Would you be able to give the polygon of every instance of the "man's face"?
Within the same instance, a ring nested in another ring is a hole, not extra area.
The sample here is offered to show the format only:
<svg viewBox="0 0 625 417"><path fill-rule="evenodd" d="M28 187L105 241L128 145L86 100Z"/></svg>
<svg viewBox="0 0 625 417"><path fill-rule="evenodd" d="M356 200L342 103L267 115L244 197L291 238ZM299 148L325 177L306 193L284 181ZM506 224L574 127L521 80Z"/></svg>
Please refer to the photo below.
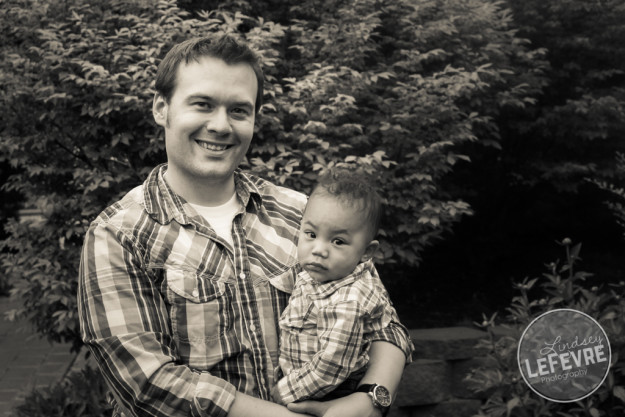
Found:
<svg viewBox="0 0 625 417"><path fill-rule="evenodd" d="M313 193L308 202L302 219L298 245L298 258L301 266L318 282L324 282L333 281L344 277L351 273L358 264L370 258L377 247L377 241L371 241L369 226L362 211L346 205L330 195Z"/></svg>
<svg viewBox="0 0 625 417"><path fill-rule="evenodd" d="M228 65L223 60L212 57L203 57L197 62L181 63L177 71L176 85L169 103L158 94L154 99L153 112L156 122L165 128L166 149L168 160L168 178L177 183L189 187L208 181L214 184L223 184L231 180L234 171L243 159L249 147L253 134L255 117L254 108L257 90L257 81L253 69L247 64Z"/></svg>

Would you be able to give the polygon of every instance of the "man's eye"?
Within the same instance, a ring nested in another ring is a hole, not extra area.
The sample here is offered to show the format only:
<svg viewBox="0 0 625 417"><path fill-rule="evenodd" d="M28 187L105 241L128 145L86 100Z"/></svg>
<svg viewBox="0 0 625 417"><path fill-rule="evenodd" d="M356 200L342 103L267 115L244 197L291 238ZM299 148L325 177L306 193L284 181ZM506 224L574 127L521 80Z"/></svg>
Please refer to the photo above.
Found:
<svg viewBox="0 0 625 417"><path fill-rule="evenodd" d="M238 107L231 109L232 114L233 114L238 117L245 117L249 115L250 113L247 109Z"/></svg>
<svg viewBox="0 0 625 417"><path fill-rule="evenodd" d="M196 107L198 107L204 109L208 109L212 108L212 105L210 103L206 102L196 102L192 104Z"/></svg>

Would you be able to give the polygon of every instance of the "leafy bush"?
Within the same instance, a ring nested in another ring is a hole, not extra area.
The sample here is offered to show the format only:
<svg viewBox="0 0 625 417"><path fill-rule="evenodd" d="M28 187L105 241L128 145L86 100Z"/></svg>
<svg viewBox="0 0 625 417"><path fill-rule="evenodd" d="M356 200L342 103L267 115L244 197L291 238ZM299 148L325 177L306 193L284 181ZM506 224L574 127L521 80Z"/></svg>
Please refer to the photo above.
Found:
<svg viewBox="0 0 625 417"><path fill-rule="evenodd" d="M22 299L23 306L12 312L11 317L27 317L41 333L53 341L73 342L75 350L80 347L75 293L80 250L86 228L101 210L143 180L151 168L164 160L164 145L159 130L150 116L154 77L159 59L174 44L193 33L199 35L217 31L227 32L235 30L227 18L192 19L172 2L160 2L158 6L130 1L118 1L100 5L86 4L80 1L58 3L50 0L42 9L35 7L35 1L11 1L13 7L4 8L0 16L12 24L2 25L22 46L7 54L2 66L10 68L2 72L3 106L11 111L3 115L5 122L0 143L2 159L19 170L3 185L6 189L21 193L29 205L42 211L45 221L25 224L13 220L4 225L9 237L1 242L0 264L4 274L16 282L11 294ZM280 34L279 28L265 26L258 29L252 43L260 52Z"/></svg>
<svg viewBox="0 0 625 417"><path fill-rule="evenodd" d="M620 0L593 2L582 0L528 0L509 2L522 36L530 39L536 47L546 48L550 66L545 74L549 81L537 107L524 122L524 127L510 140L522 142L525 146L516 148L524 156L510 155L510 160L518 161L514 167L518 180L529 185L547 181L561 191L574 191L584 182L580 179L591 177L610 178L614 174L614 151L625 151L621 133L625 127L625 46L622 41L625 30L625 10ZM547 152L538 143L548 141L551 152Z"/></svg>
<svg viewBox="0 0 625 417"><path fill-rule="evenodd" d="M246 168L275 182L307 192L320 171L336 164L358 165L376 173L388 207L382 231L382 261L407 267L417 265L422 249L451 230L453 224L472 209L445 189L443 180L457 162L467 159L456 147L469 142L494 147L500 139L492 118L504 108L530 104L540 85L540 51L530 51L510 27L511 18L501 2L472 0L434 1L418 5L411 1L346 0L337 2L311 0L286 4L289 17L277 23L258 17L249 17L229 7L251 9L246 1L225 2L222 9L190 15L171 0L157 3L132 0L117 0L98 5L79 0L66 1L4 0L0 13L1 29L8 42L3 45L0 78L3 128L0 138L0 158L17 170L3 187L21 193L29 206L40 208L46 221L36 224L7 223L8 238L1 242L0 264L4 272L19 282L12 294L25 302L13 315L27 317L52 341L72 341L76 349L80 346L75 299L77 267L83 235L89 223L101 210L144 179L151 167L165 160L162 134L150 116L154 77L159 60L174 43L186 38L220 31L244 38L263 56L267 81L265 100Z"/></svg>
<svg viewBox="0 0 625 417"><path fill-rule="evenodd" d="M46 388L33 390L25 399L23 403L15 408L16 417L110 417L113 410L106 400L107 387L100 372L87 365L83 370L72 372L58 384Z"/></svg>
<svg viewBox="0 0 625 417"><path fill-rule="evenodd" d="M500 139L493 119L503 108L526 106L540 89L541 51L530 51L512 29L510 15L500 2L468 1L464 0L427 2L366 0L330 2L326 1L306 2L288 9L292 18L286 32L288 50L287 63L293 69L274 91L279 92L268 101L251 162L253 171L306 192L320 170L337 163L362 164L377 172L383 196L387 204L381 231L382 262L395 262L407 266L417 266L423 249L451 230L453 224L472 212L467 203L452 196L442 183L458 161L468 161L458 147L469 142L496 147Z"/></svg>
<svg viewBox="0 0 625 417"><path fill-rule="evenodd" d="M607 205L615 217L619 226L621 227L623 237L625 237L625 189L623 186L625 183L625 153L617 152L616 157L616 169L613 177L609 180L603 179L604 180L594 179L593 181L599 188L609 193L614 198L606 202Z"/></svg>
<svg viewBox="0 0 625 417"><path fill-rule="evenodd" d="M540 278L525 279L514 286L519 295L514 297L508 311L507 324L513 331L511 335L499 337L494 332L495 316L484 318L484 322L476 324L488 331L489 337L481 342L480 346L489 349L492 366L476 369L467 378L475 391L489 395L479 416L511 416L515 417L540 416L621 416L625 411L625 299L625 282L588 288L584 281L592 275L577 269L581 244L574 245L567 237L561 244L566 252L566 260L561 265L559 261L548 264L546 273ZM569 308L583 312L596 319L607 333L612 353L611 369L605 381L592 395L574 403L559 403L546 400L533 393L520 376L517 360L517 347L522 332L538 315L557 308Z"/></svg>

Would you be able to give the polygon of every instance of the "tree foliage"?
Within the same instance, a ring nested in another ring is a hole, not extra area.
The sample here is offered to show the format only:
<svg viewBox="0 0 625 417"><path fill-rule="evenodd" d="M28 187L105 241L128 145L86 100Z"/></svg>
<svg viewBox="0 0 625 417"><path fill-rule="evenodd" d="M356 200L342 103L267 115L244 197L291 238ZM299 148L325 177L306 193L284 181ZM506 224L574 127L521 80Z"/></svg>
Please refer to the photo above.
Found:
<svg viewBox="0 0 625 417"><path fill-rule="evenodd" d="M50 340L72 341L79 347L75 300L77 267L82 238L88 224L104 207L141 182L154 165L165 160L163 139L150 114L154 75L160 59L173 44L192 36L222 31L245 39L263 56L267 86L254 141L245 168L277 183L308 193L319 172L336 165L356 166L375 174L386 204L386 219L382 226L380 262L397 265L398 269L417 266L424 248L451 231L456 222L473 211L447 179L460 163L466 164L470 158L463 152L468 146L496 151L503 146L501 118L532 106L545 83L544 49L533 49L515 31L511 13L501 1L479 0L387 0L225 1L209 11L184 10L171 1L114 0L98 6L82 0L59 1L3 0L0 15L5 42L2 62L2 131L0 141L1 158L17 170L4 187L21 193L29 205L41 208L46 220L35 224L7 223L8 238L1 243L6 250L0 257L4 274L21 278L13 292L26 303L16 314L27 315Z"/></svg>
<svg viewBox="0 0 625 417"><path fill-rule="evenodd" d="M580 0L561 0L548 2L531 0L522 2L509 2L524 37L532 40L534 44L548 50L549 69L546 74L548 82L538 106L523 120L524 124L515 139L523 143L524 163L515 166L518 181L530 184L549 182L562 191L576 191L584 178L609 178L615 176L615 151L623 151L624 147L622 134L625 130L625 46L622 41L625 31L625 10L622 1L614 0L591 2Z"/></svg>
<svg viewBox="0 0 625 417"><path fill-rule="evenodd" d="M164 144L150 113L154 78L159 60L173 44L190 36L213 32L237 32L236 21L228 16L207 16L195 19L171 2L160 2L156 8L148 2L117 1L95 6L82 1L66 2L46 1L42 8L35 7L38 1L4 1L2 9L3 29L12 41L5 48L2 76L3 129L0 145L2 158L18 170L3 187L23 194L28 205L41 209L45 220L34 223L19 223L14 219L5 226L10 236L2 242L3 252L0 258L4 276L16 277L13 292L23 300L24 306L12 314L28 317L40 333L55 341L70 341L80 347L75 295L77 272L83 236L89 223L105 207L143 180L154 165L164 161ZM252 45L261 52L280 35L277 27L259 25Z"/></svg>
<svg viewBox="0 0 625 417"><path fill-rule="evenodd" d="M483 322L475 324L487 331L488 337L477 344L488 352L488 361L467 375L465 379L469 388L485 396L486 400L476 417L494 416L518 417L556 415L564 417L593 416L621 416L625 410L625 362L622 357L625 352L624 326L625 322L625 282L596 286L588 286L587 281L593 274L579 269L581 244L573 245L571 239L565 237L560 244L565 250L567 258L546 264L547 270L540 276L514 284L515 294L506 310L509 315L501 322L510 330L504 335L497 335L495 327L496 314L489 318L484 315ZM565 403L548 400L534 393L519 375L518 347L525 330L538 316L555 309L571 309L582 312L596 319L606 334L609 343L611 363L607 376L592 394L578 401Z"/></svg>
<svg viewBox="0 0 625 417"><path fill-rule="evenodd" d="M535 102L503 109L494 118L500 138L499 149L464 144L460 150L471 158L472 164L459 163L443 183L455 197L470 203L475 215L463 218L453 229L454 233L422 253L423 260L413 277L396 289L398 294L409 294L416 286L419 294L412 296L410 313L424 317L432 311L447 313L449 324L485 311L493 312L504 307L503 302L511 293L510 278L537 274L542 260L558 256L550 242L568 236L585 244L585 265L604 280L617 281L622 277L623 229L615 228L614 218L603 202L614 208L616 219L623 216L623 198L617 192L625 187L625 178L617 155L624 152L625 115L623 109L625 59L622 39L625 28L625 11L622 1L587 2L583 0L517 1L509 0L508 4L519 43L527 38L540 72L515 70L519 76L538 77L538 85L529 80L527 84L540 90ZM603 189L595 186L595 182L605 185Z"/></svg>

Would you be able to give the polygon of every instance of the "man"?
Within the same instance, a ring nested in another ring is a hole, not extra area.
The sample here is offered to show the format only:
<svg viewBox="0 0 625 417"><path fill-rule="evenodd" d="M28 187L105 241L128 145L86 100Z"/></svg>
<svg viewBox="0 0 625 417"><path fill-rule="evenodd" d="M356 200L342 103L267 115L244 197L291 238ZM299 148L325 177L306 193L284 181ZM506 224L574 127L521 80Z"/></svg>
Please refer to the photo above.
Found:
<svg viewBox="0 0 625 417"><path fill-rule="evenodd" d="M167 163L155 168L143 185L129 192L123 199L109 207L93 222L86 235L81 262L78 299L82 338L93 354L113 394L117 410L127 416L299 416L292 411L329 416L380 416L384 410L363 391L329 403L305 402L285 407L269 402L278 352L278 317L286 305L295 278L284 280L296 260L296 237L306 197L237 170L252 140L255 118L262 100L263 75L257 57L246 47L227 37L194 39L175 46L162 61L157 74L153 113L156 123L165 129ZM411 346L404 329L397 321L375 336L371 352L371 365L361 384L380 384L394 393Z"/></svg>

